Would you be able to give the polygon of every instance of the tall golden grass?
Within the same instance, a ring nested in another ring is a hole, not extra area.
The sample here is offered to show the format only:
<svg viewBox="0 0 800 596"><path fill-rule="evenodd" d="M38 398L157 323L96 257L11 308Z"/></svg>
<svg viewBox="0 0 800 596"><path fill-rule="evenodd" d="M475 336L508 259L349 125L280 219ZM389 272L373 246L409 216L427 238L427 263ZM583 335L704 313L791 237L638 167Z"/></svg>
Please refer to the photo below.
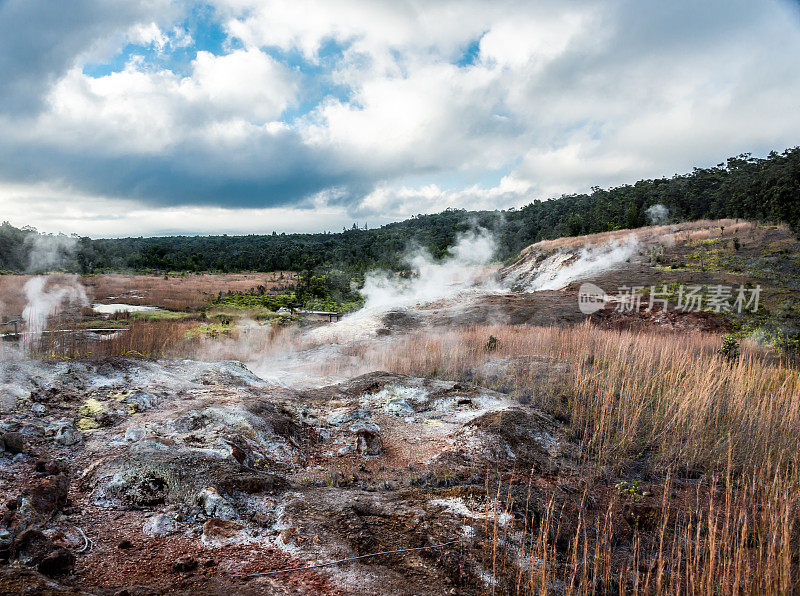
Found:
<svg viewBox="0 0 800 596"><path fill-rule="evenodd" d="M795 365L771 357L755 346L744 345L739 360L731 362L717 352L721 342L718 335L698 333L671 334L648 331L609 331L586 324L574 327L487 326L419 332L397 340L389 350L372 343L354 344L350 351L359 356L365 369L382 369L405 374L467 380L490 386L500 384L504 390L528 395L534 404L567 420L583 449L600 468L623 456L654 449L664 467L684 466L725 467L730 450L735 470L760 466L766 462L796 464L800 442L800 372ZM489 336L498 338L495 350L486 349ZM335 361L325 365L332 373L340 372ZM543 383L542 370L550 372ZM499 371L495 376L485 371Z"/></svg>
<svg viewBox="0 0 800 596"><path fill-rule="evenodd" d="M31 346L31 356L58 360L67 359L100 359L125 356L150 358L171 357L179 357L190 353L192 343L187 337L187 331L196 326L196 322L176 320L141 321L131 319L126 328L110 335L101 335L77 329L75 325L69 326L60 317L52 322L48 333L43 334L36 344Z"/></svg>
<svg viewBox="0 0 800 596"><path fill-rule="evenodd" d="M649 513L653 528L635 528L624 556L620 554L619 509L627 504L635 510L638 495L622 491L598 512L582 508L565 553L553 540L552 525L560 529L566 513L549 510L539 526L506 529L499 545L495 535L491 547L505 549L498 560L516 560L517 579L501 584L511 592L529 594L562 593L785 594L800 591L798 551L800 539L800 371L795 365L772 358L754 346L744 346L739 360L731 362L717 352L720 337L701 333L674 335L648 332L606 331L585 325L569 328L493 326L419 333L397 340L391 349L376 349L374 344L353 344L350 352L360 356L365 367L407 374L470 380L516 393L565 421L579 444L587 490L601 490L630 462L644 461L662 488L661 504ZM498 489L486 507L501 513L506 505ZM703 473L703 482L685 479ZM499 340L489 348L491 335Z"/></svg>
<svg viewBox="0 0 800 596"><path fill-rule="evenodd" d="M487 488L482 533L490 546L484 549L483 568L492 574L484 593L543 594L794 594L800 586L798 580L797 485L773 468L736 478L728 469L721 476L712 475L708 484L682 490L675 487L668 474L652 506L638 508L631 495L615 495L600 507L586 507L587 494L574 496L582 505L568 512L550 498L536 523L529 514L530 494L522 516L507 515L512 508L511 487L514 482L526 483L522 477ZM641 512L635 524L619 518L625 509Z"/></svg>

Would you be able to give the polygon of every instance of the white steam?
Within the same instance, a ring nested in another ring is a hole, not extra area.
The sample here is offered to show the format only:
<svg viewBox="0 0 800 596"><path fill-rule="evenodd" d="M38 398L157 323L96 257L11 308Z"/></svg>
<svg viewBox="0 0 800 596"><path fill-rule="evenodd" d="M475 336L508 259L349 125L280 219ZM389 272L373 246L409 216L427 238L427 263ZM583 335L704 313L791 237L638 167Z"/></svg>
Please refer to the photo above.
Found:
<svg viewBox="0 0 800 596"><path fill-rule="evenodd" d="M28 247L28 271L32 273L42 273L60 269L73 260L78 241L76 237L68 236L61 234L57 235L41 234L32 234L27 237L25 242Z"/></svg>
<svg viewBox="0 0 800 596"><path fill-rule="evenodd" d="M492 233L481 228L459 235L445 258L436 262L426 250L418 250L405 259L413 271L411 277L405 278L388 272L372 272L367 275L361 292L365 299L365 307L336 323L312 330L308 335L315 340L324 341L350 340L373 335L382 325L382 316L390 311L406 309L415 305L425 304L495 290L494 282L490 280L483 266L490 262L495 252L496 245Z"/></svg>
<svg viewBox="0 0 800 596"><path fill-rule="evenodd" d="M36 349L50 319L61 312L65 307L89 305L84 288L76 276L61 276L39 275L28 280L22 288L27 301L22 313L22 317L25 324L25 332L22 337L22 349L27 352ZM75 236L41 234L32 234L25 239L28 250L28 271L36 273L43 273L63 268L73 262L78 240Z"/></svg>
<svg viewBox="0 0 800 596"><path fill-rule="evenodd" d="M644 211L649 221L653 225L662 225L667 223L669 218L669 211L667 207L662 204L655 204Z"/></svg>
<svg viewBox="0 0 800 596"><path fill-rule="evenodd" d="M30 279L23 287L27 302L22 314L26 327L26 332L23 336L22 346L24 351L29 351L37 346L50 318L58 313L67 305L83 306L89 304L83 286L78 282L76 277L68 277L60 283L47 283L51 278L44 276L38 276Z"/></svg>
<svg viewBox="0 0 800 596"><path fill-rule="evenodd" d="M509 279L515 287L527 292L562 289L574 281L587 279L611 269L630 258L640 246L635 234L630 234L624 241L617 240L601 245L582 246L578 252L562 249L542 259L529 259L510 273Z"/></svg>
<svg viewBox="0 0 800 596"><path fill-rule="evenodd" d="M495 251L495 242L491 234L484 228L460 235L446 257L440 261L435 261L427 251L419 250L406 259L414 273L413 277L406 279L387 272L371 272L366 276L364 286L361 292L365 299L364 310L375 312L396 309L449 297L480 284L481 272L480 266L489 262Z"/></svg>

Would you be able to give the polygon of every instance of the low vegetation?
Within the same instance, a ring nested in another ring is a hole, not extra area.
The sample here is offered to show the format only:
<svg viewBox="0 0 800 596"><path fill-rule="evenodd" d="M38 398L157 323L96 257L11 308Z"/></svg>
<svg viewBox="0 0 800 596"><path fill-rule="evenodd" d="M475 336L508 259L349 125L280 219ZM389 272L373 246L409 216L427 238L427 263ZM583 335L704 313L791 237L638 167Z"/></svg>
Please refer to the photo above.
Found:
<svg viewBox="0 0 800 596"><path fill-rule="evenodd" d="M312 270L305 270L299 276L293 291L281 293L266 293L262 287L256 292L231 292L221 293L214 301L214 305L245 310L257 311L265 309L271 312L276 312L281 309L299 309L315 311L342 312L353 312L363 306L363 299L356 289L358 282L342 271L330 271L325 274L317 275Z"/></svg>

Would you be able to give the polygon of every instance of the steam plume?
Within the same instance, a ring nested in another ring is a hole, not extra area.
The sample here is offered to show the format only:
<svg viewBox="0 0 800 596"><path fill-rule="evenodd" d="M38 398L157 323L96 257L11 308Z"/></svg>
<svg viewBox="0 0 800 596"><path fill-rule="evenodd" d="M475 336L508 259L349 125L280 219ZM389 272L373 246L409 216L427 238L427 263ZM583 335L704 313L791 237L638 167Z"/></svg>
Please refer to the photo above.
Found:
<svg viewBox="0 0 800 596"><path fill-rule="evenodd" d="M57 235L41 234L33 234L26 237L26 242L29 246L28 261L28 271L32 273L42 273L57 270L62 268L73 260L78 240L74 237L61 234Z"/></svg>
<svg viewBox="0 0 800 596"><path fill-rule="evenodd" d="M373 311L384 311L432 301L451 296L477 284L481 276L480 265L487 264L495 252L495 242L492 234L483 228L460 235L443 260L436 262L426 250L419 250L408 256L406 260L416 275L408 280L385 272L372 272L366 276L362 293L365 298L365 310Z"/></svg>
<svg viewBox="0 0 800 596"><path fill-rule="evenodd" d="M38 276L30 279L23 288L27 302L22 314L25 323L27 332L23 337L22 347L24 351L29 351L37 346L50 318L59 312L65 304L86 305L88 302L85 291L75 277L67 277L65 283L48 285L49 276Z"/></svg>
<svg viewBox="0 0 800 596"><path fill-rule="evenodd" d="M669 218L669 211L667 207L662 204L657 204L648 208L645 212L651 225L662 225L667 223Z"/></svg>
<svg viewBox="0 0 800 596"><path fill-rule="evenodd" d="M406 260L414 273L409 279L385 272L373 272L366 276L362 294L365 298L365 304L362 309L331 325L313 330L309 335L317 340L334 341L341 336L351 339L372 335L381 325L381 318L386 312L445 299L452 299L464 294L490 291L494 289L494 283L489 280L482 266L489 263L494 254L496 245L492 234L487 230L481 228L460 234L444 259L436 262L427 251L420 249L408 255Z"/></svg>
<svg viewBox="0 0 800 596"><path fill-rule="evenodd" d="M620 242L616 240L600 245L590 245L582 247L578 253L566 250L560 250L542 259L529 259L509 274L509 279L515 287L528 292L547 290L556 290L564 288L572 282L581 279L588 279L618 265L631 257L639 246L639 242L634 234L630 234L626 239Z"/></svg>

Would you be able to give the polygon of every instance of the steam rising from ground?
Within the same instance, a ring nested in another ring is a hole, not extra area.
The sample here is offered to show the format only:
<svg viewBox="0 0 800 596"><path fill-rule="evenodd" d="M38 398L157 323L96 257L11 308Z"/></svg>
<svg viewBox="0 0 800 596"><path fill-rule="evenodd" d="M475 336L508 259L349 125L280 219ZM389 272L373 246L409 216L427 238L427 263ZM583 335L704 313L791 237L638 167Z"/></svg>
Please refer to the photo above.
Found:
<svg viewBox="0 0 800 596"><path fill-rule="evenodd" d="M37 347L50 319L68 305L83 306L88 304L86 293L77 276L45 276L41 275L32 278L25 283L23 291L27 302L21 314L25 324L25 333L22 337L21 345L23 352L29 352ZM32 272L44 272L61 268L73 262L78 239L72 236L32 234L25 240L28 245L28 270Z"/></svg>
<svg viewBox="0 0 800 596"><path fill-rule="evenodd" d="M560 250L542 259L529 258L505 276L516 287L524 291L559 290L577 280L590 278L616 266L632 257L639 247L639 242L634 234L630 235L622 241L614 240L606 244L583 246L577 253L572 250Z"/></svg>
<svg viewBox="0 0 800 596"><path fill-rule="evenodd" d="M77 244L77 238L61 234L57 235L31 234L26 238L26 242L29 246L28 263L28 271L32 273L40 273L57 270L72 262Z"/></svg>
<svg viewBox="0 0 800 596"><path fill-rule="evenodd" d="M277 330L254 323L247 326L237 339L214 339L205 343L202 357L212 359L237 359L245 362L254 373L271 383L294 388L318 387L342 381L352 376L370 371L366 352L392 350L394 337L379 337L377 331L384 326L383 318L389 311L412 310L415 305L446 302L448 308L460 308L460 301L499 289L494 277L485 267L493 257L496 245L491 233L483 228L459 235L445 257L437 262L427 251L417 250L409 253L405 261L414 274L406 278L387 272L371 272L366 277L362 293L366 299L363 309L344 317L341 321L314 328L306 332L291 329Z"/></svg>
<svg viewBox="0 0 800 596"><path fill-rule="evenodd" d="M490 262L495 252L496 245L492 233L481 228L459 235L445 258L436 262L427 250L420 249L408 255L406 260L413 272L411 276L406 278L386 272L375 272L367 275L361 292L365 299L364 307L337 323L311 331L309 335L312 339L327 342L368 337L373 335L382 325L381 317L387 312L447 299L451 300L471 294L483 293L496 290L496 284L486 273L484 266Z"/></svg>
<svg viewBox="0 0 800 596"><path fill-rule="evenodd" d="M667 207L662 204L657 204L648 208L645 212L651 225L658 225L667 224L669 217L669 211Z"/></svg>
<svg viewBox="0 0 800 596"><path fill-rule="evenodd" d="M244 359L251 370L264 379L284 386L311 387L333 383L369 371L370 354L389 353L395 348L396 335L381 336L378 331L384 327L387 313L401 310L424 325L424 312L434 312L439 309L459 310L475 297L508 289L511 284L524 291L532 291L563 288L573 281L593 276L616 266L632 256L641 245L635 234L603 244L560 249L543 259L532 254L507 275L502 287L485 267L494 255L495 241L487 230L477 230L460 236L446 258L436 262L426 251L417 251L406 259L416 274L408 279L384 272L370 273L364 284L365 307L336 323L317 327L305 333L286 332L267 345L257 347L264 333L256 332L239 337L238 345L228 343L223 357Z"/></svg>
<svg viewBox="0 0 800 596"><path fill-rule="evenodd" d="M22 347L25 352L36 346L50 318L60 312L65 305L74 305L83 306L89 303L84 289L75 276L67 277L63 283L47 283L51 279L46 276L38 276L28 280L23 289L27 302L22 314L26 327L27 332L23 337Z"/></svg>
<svg viewBox="0 0 800 596"><path fill-rule="evenodd" d="M491 234L485 228L460 235L443 260L436 262L426 250L419 250L407 257L407 262L416 274L410 278L404 278L385 272L372 272L366 276L362 294L365 298L364 310L374 312L383 312L420 303L425 303L448 297L480 284L482 280L480 266L489 262L495 252L496 244Z"/></svg>

